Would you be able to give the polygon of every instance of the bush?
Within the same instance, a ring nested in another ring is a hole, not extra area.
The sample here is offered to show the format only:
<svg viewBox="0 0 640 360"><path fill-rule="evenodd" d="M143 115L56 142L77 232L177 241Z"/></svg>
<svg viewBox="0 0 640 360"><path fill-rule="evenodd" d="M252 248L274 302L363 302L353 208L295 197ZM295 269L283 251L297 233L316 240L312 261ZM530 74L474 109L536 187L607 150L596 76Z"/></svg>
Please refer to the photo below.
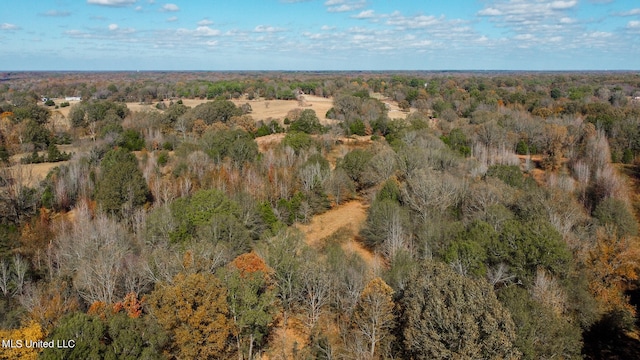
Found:
<svg viewBox="0 0 640 360"><path fill-rule="evenodd" d="M495 177L501 180L512 187L521 188L523 187L525 183L524 178L519 166L511 165L494 165L488 168L486 175L488 176Z"/></svg>
<svg viewBox="0 0 640 360"><path fill-rule="evenodd" d="M301 150L306 150L310 148L313 144L313 139L307 134L303 132L289 132L285 137L282 142L283 146L288 146L292 148L296 153L300 153Z"/></svg>
<svg viewBox="0 0 640 360"><path fill-rule="evenodd" d="M169 155L167 151L161 151L158 156L157 162L160 166L164 166L168 163L169 157Z"/></svg>
<svg viewBox="0 0 640 360"><path fill-rule="evenodd" d="M120 146L130 151L138 151L143 149L145 145L145 141L141 134L137 130L129 129L124 131L121 135L119 141L116 143Z"/></svg>

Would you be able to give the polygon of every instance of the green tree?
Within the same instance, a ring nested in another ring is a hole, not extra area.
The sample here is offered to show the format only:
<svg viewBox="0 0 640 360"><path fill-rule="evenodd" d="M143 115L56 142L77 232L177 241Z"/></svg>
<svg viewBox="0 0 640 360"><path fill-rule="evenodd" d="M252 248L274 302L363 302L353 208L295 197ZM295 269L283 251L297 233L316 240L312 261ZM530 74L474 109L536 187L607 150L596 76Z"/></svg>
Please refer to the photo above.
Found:
<svg viewBox="0 0 640 360"><path fill-rule="evenodd" d="M530 283L539 268L546 269L556 276L563 276L567 274L570 264L571 255L562 237L558 232L547 220L535 219L530 221L521 222L516 220L508 220L504 222L498 241L494 241L488 247L488 261L494 265L501 263L507 264L513 274L526 283Z"/></svg>
<svg viewBox="0 0 640 360"><path fill-rule="evenodd" d="M303 132L309 134L318 134L324 132L324 128L321 124L314 110L310 109L305 109L300 115L298 119L292 122L289 128L289 131L296 131Z"/></svg>
<svg viewBox="0 0 640 360"><path fill-rule="evenodd" d="M24 133L24 141L33 144L35 149L41 150L46 149L48 145L52 143L53 137L50 131L45 128L44 125L40 124L34 120L29 119L26 123Z"/></svg>
<svg viewBox="0 0 640 360"><path fill-rule="evenodd" d="M135 155L122 148L117 148L106 153L100 164L101 175L97 185L96 195L96 199L104 211L114 214L121 214L123 205L128 203L132 207L137 207L143 205L150 198L150 192L142 173L139 168Z"/></svg>
<svg viewBox="0 0 640 360"><path fill-rule="evenodd" d="M227 345L232 332L232 324L228 321L229 309L227 303L227 290L223 285L214 275L206 273L197 273L188 275L178 274L171 284L158 284L149 297L149 302L151 313L170 336L170 340L167 351L176 358L203 359L216 359L225 358L227 354Z"/></svg>
<svg viewBox="0 0 640 360"><path fill-rule="evenodd" d="M172 218L177 222L175 228L169 232L169 238L175 242L183 242L196 236L202 240L212 244L222 243L226 245L235 253L240 253L248 249L250 242L250 233L241 221L242 213L239 205L217 189L201 190L189 197L179 198L170 204Z"/></svg>
<svg viewBox="0 0 640 360"><path fill-rule="evenodd" d="M118 146L120 146L130 151L137 151L142 150L145 146L145 141L141 134L137 131L132 129L128 129L121 133L119 138L117 142Z"/></svg>
<svg viewBox="0 0 640 360"><path fill-rule="evenodd" d="M298 154L303 150L308 150L313 146L314 142L312 137L307 134L303 132L292 131L287 133L282 141L282 146L287 146L291 148Z"/></svg>
<svg viewBox="0 0 640 360"><path fill-rule="evenodd" d="M226 158L230 159L240 166L246 162L250 162L256 159L258 155L258 146L249 133L239 129L232 129L219 131L209 130L204 133L202 139L203 151L212 159L217 162L220 162Z"/></svg>
<svg viewBox="0 0 640 360"><path fill-rule="evenodd" d="M365 173L369 161L373 158L373 154L369 151L360 149L355 149L348 153L341 159L338 162L336 168L340 168L344 170L349 177L357 184L357 189L361 189L365 187Z"/></svg>
<svg viewBox="0 0 640 360"><path fill-rule="evenodd" d="M24 120L31 120L35 121L38 125L45 125L49 121L51 114L49 110L43 107L39 106L35 104L29 104L23 106L17 107L13 109L14 116L15 122L20 122Z"/></svg>
<svg viewBox="0 0 640 360"><path fill-rule="evenodd" d="M75 347L66 349L62 348L45 348L41 354L41 359L102 359L106 357L107 351L107 345L104 340L105 335L107 328L106 324L99 318L82 313L73 313L62 318L48 338L48 341L75 340Z"/></svg>
<svg viewBox="0 0 640 360"><path fill-rule="evenodd" d="M508 311L500 304L488 283L469 279L458 274L445 264L433 262L425 262L420 269L412 274L400 302L402 311L401 330L407 357L414 359L441 359L445 358L488 359L515 359L521 355L514 345L516 339L515 328Z"/></svg>
<svg viewBox="0 0 640 360"><path fill-rule="evenodd" d="M197 119L202 119L208 125L209 125L215 122L220 122L225 123L230 120L234 116L238 116L242 115L242 110L236 107L234 103L228 100L216 100L211 102L203 103L188 111L185 115L186 116L193 121Z"/></svg>
<svg viewBox="0 0 640 360"><path fill-rule="evenodd" d="M239 359L252 359L255 348L260 348L265 344L276 309L274 303L276 299L276 294L270 283L269 270L263 260L253 253L248 253L236 258L228 268L220 270L218 275L228 288L227 298L230 319L234 327L232 332L236 340L239 355Z"/></svg>
<svg viewBox="0 0 640 360"><path fill-rule="evenodd" d="M593 212L593 215L601 225L613 227L619 236L627 236L625 235L636 236L638 233L638 224L635 218L628 208L626 204L620 200L613 198L608 198L598 203Z"/></svg>
<svg viewBox="0 0 640 360"><path fill-rule="evenodd" d="M498 294L501 301L509 310L515 325L517 336L515 344L522 353L524 359L529 359L580 358L582 347L582 336L580 327L569 319L561 315L555 314L552 310L533 300L525 289L515 286L510 286L500 290Z"/></svg>

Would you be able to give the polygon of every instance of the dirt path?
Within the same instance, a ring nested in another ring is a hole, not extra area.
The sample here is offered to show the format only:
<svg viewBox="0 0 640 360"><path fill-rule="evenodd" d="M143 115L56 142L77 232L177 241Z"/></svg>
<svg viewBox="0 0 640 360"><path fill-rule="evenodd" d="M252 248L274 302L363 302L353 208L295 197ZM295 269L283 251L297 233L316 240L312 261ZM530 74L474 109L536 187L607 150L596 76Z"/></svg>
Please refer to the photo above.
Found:
<svg viewBox="0 0 640 360"><path fill-rule="evenodd" d="M322 214L316 215L309 224L296 224L295 226L305 234L306 243L313 247L318 248L324 245L324 240L333 235L339 232L341 246L346 253L356 253L364 260L371 269L378 267L382 264L382 258L378 255L374 254L364 247L358 238L358 234L366 219L366 212L367 208L358 200L354 200L338 206Z"/></svg>

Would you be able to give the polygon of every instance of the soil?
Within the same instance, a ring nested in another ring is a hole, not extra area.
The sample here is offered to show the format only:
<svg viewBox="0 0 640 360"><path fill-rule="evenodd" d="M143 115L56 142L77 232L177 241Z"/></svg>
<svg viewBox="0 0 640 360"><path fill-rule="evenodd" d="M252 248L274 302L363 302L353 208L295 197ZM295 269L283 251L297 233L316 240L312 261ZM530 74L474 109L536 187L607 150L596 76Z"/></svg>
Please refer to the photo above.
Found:
<svg viewBox="0 0 640 360"><path fill-rule="evenodd" d="M367 217L367 207L359 200L353 200L335 207L324 213L314 216L309 224L297 224L295 225L305 236L306 243L310 246L316 248L322 248L325 244L326 240L333 235L340 232L340 239L341 246L346 253L354 253L359 255L367 264L372 269L379 267L382 263L382 258L364 247L358 236L359 232Z"/></svg>

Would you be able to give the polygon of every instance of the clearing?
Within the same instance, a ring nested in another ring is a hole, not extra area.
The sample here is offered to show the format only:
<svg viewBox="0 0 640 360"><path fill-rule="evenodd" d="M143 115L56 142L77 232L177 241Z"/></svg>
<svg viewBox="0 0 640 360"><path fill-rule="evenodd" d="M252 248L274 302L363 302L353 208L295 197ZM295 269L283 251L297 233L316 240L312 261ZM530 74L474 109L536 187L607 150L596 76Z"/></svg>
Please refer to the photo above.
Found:
<svg viewBox="0 0 640 360"><path fill-rule="evenodd" d="M353 200L337 206L321 214L314 216L312 220L307 224L296 224L295 226L304 234L306 243L310 246L316 248L320 248L325 244L325 240L335 234L339 233L341 246L346 253L355 253L359 255L371 269L379 268L383 263L382 258L378 255L374 254L363 246L358 237L359 232L367 217L367 207L363 204L361 200Z"/></svg>

